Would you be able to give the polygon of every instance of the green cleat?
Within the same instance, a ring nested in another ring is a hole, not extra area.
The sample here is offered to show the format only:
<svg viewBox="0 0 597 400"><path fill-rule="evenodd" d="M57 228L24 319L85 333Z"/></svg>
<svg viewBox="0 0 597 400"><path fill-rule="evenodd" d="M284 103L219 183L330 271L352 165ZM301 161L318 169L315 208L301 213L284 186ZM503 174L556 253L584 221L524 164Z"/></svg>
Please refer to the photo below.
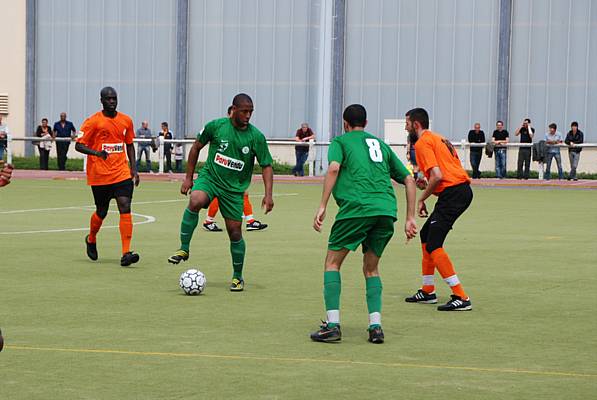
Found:
<svg viewBox="0 0 597 400"><path fill-rule="evenodd" d="M244 290L244 280L235 278L233 278L230 287L230 291L235 292L239 292Z"/></svg>
<svg viewBox="0 0 597 400"><path fill-rule="evenodd" d="M189 253L188 252L181 249L178 249L173 255L168 258L168 262L174 264L178 264L182 261L187 261L189 257Z"/></svg>

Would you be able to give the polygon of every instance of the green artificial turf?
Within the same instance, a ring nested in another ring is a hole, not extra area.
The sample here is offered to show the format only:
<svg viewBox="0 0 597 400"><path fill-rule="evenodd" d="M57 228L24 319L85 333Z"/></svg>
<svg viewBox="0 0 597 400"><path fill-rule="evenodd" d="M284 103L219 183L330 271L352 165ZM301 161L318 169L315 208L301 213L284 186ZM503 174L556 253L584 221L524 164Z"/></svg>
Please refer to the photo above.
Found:
<svg viewBox="0 0 597 400"><path fill-rule="evenodd" d="M0 357L0 399L182 399L186 398L293 399L329 398L554 399L591 399L597 392L597 204L595 191L574 190L476 189L472 206L456 224L445 246L474 305L471 312L439 313L433 305L406 304L403 299L417 290L420 283L420 248L417 240L405 245L403 230L404 193L398 187L399 217L395 235L380 264L384 288L382 321L387 343L375 346L366 342L367 315L359 252L349 255L343 269L341 311L343 339L339 344L312 343L307 336L325 316L322 297L322 268L327 239L336 208L330 205L323 235L314 232L310 225L322 191L319 185L275 184L275 210L265 217L259 209L263 185L254 184L251 190L256 217L271 226L265 231L244 233L247 246L244 293L232 293L227 290L232 272L226 234L196 230L188 262L174 267L165 261L178 246L178 231L185 200L179 193L179 183L142 182L133 199L134 222L151 221L134 227L133 248L141 254L141 261L132 268L121 268L119 234L117 213L110 213L98 238L99 262L86 259L83 242L92 208L91 192L82 181L39 181L17 180L0 192L0 323L6 342ZM205 293L197 297L185 296L177 285L180 273L193 266L204 272L208 281ZM449 289L436 274L438 296L443 303L449 298Z"/></svg>

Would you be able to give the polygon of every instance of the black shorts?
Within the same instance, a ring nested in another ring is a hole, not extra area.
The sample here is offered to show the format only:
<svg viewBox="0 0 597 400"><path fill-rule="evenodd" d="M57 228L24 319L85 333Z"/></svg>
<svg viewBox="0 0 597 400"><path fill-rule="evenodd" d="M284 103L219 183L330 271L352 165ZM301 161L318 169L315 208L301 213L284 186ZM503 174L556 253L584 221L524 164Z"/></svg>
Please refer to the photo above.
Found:
<svg viewBox="0 0 597 400"><path fill-rule="evenodd" d="M134 186L132 179L128 179L123 181L107 185L91 186L92 192L94 197L95 205L99 207L105 206L104 207L108 206L111 199L119 197L127 197L131 199L133 194Z"/></svg>
<svg viewBox="0 0 597 400"><path fill-rule="evenodd" d="M431 253L434 250L443 246L444 241L448 233L457 219L462 215L471 204L473 197L473 193L468 183L464 183L459 185L448 187L439 195L433 211L427 219L421 230L420 234L421 242L426 244L427 251Z"/></svg>

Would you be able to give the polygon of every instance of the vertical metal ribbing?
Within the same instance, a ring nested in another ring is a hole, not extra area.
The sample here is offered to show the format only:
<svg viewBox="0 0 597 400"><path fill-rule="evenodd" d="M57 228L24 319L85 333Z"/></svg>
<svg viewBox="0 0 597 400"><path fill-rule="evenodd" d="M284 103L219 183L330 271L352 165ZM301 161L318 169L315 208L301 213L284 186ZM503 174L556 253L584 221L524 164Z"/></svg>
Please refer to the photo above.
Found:
<svg viewBox="0 0 597 400"><path fill-rule="evenodd" d="M188 44L189 0L177 0L176 53L176 91L175 114L176 124L174 133L176 138L182 138L186 136L187 87Z"/></svg>

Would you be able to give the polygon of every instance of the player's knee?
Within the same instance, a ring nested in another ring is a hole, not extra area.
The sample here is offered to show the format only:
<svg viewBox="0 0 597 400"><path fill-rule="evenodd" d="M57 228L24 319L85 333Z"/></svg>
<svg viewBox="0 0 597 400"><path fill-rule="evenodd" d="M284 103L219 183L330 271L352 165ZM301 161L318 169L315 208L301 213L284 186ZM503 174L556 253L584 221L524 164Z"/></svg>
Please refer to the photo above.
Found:
<svg viewBox="0 0 597 400"><path fill-rule="evenodd" d="M108 207L96 207L96 214L99 218L103 220L107 215L108 211Z"/></svg>
<svg viewBox="0 0 597 400"><path fill-rule="evenodd" d="M235 228L234 230L230 230L229 229L228 234L230 241L235 242L237 242L241 240L242 238L242 233L241 229L236 230Z"/></svg>
<svg viewBox="0 0 597 400"><path fill-rule="evenodd" d="M443 242L442 242L431 240L426 245L426 251L430 254L434 251L442 247L443 247Z"/></svg>

